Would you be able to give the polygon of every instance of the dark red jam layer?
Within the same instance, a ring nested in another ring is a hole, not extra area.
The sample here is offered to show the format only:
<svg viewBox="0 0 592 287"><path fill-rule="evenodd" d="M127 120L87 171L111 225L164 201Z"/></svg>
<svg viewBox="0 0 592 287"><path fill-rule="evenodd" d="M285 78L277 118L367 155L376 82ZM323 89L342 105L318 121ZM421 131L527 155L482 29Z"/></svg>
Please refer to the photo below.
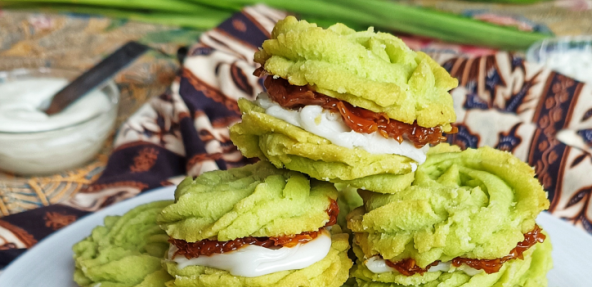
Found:
<svg viewBox="0 0 592 287"><path fill-rule="evenodd" d="M196 258L203 255L208 256L215 254L227 253L241 248L247 245L252 245L270 248L293 247L300 243L306 243L318 237L323 230L321 229L317 231L304 232L299 234L276 237L249 237L239 238L228 241L220 241L207 239L195 242L188 242L184 240L170 238L169 242L177 247L177 250L173 256L173 258L179 255L185 256L187 259ZM332 200L327 210L329 216L329 220L325 226L330 226L336 224L339 208L335 200Z"/></svg>
<svg viewBox="0 0 592 287"><path fill-rule="evenodd" d="M536 224L534 229L524 235L525 239L518 244L510 253L510 254L501 258L489 260L487 259L480 259L456 258L452 260L452 265L458 268L461 264L465 264L475 269L483 270L489 274L494 273L499 271L504 263L513 259L524 259L523 254L524 252L536 244L537 242L542 243L546 238L539 226Z"/></svg>
<svg viewBox="0 0 592 287"><path fill-rule="evenodd" d="M274 79L273 77L269 76L265 79L264 84L271 99L284 108L289 109L297 109L307 105L317 105L333 112L341 114L344 121L351 129L359 133L369 133L377 132L386 138L392 138L396 140L400 143L404 140L410 141L418 148L428 144L437 144L446 140L441 127L434 127L430 128L420 127L416 122L409 124L391 119L384 113L376 113L359 107L355 107L348 103L319 93L312 90L307 86L298 86L290 85L288 81L281 78ZM456 133L457 129L454 127L450 133ZM255 74L261 75L261 72Z"/></svg>
<svg viewBox="0 0 592 287"><path fill-rule="evenodd" d="M394 263L388 260L385 260L387 266L396 269L400 273L406 276L410 276L416 274L414 273L419 273L423 275L430 267L438 265L440 261L436 261L428 265L424 268L417 266L415 260L411 258L408 258Z"/></svg>
<svg viewBox="0 0 592 287"><path fill-rule="evenodd" d="M473 259L457 257L452 260L452 266L459 267L463 264L478 270L484 270L488 275L499 271L505 262L514 259L524 259L523 254L524 252L536 244L537 242L542 243L546 238L539 226L536 224L534 229L524 235L525 239L517 244L515 248L511 250L510 254L501 258L493 259ZM436 265L441 261L436 261L423 268L417 266L415 260L410 258L394 263L388 260L385 260L388 266L395 269L400 273L407 276L413 275L416 273L424 274L431 267Z"/></svg>

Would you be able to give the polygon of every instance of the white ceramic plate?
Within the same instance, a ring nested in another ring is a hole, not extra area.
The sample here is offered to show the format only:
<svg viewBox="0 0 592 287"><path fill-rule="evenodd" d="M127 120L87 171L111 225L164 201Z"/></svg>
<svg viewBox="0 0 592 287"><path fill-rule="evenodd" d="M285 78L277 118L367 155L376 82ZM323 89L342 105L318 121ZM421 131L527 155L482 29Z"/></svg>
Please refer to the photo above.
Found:
<svg viewBox="0 0 592 287"><path fill-rule="evenodd" d="M121 215L136 206L153 201L173 198L174 186L157 189L114 205L88 216L67 227L44 240L7 267L0 277L0 287L73 287L77 286L72 280L74 265L72 258L71 246L89 235L93 228L103 224L103 218L108 215ZM546 213L542 213L537 220L542 227L550 234L554 248L553 252L554 268L548 275L549 287L569 286L574 287L592 287L592 236Z"/></svg>

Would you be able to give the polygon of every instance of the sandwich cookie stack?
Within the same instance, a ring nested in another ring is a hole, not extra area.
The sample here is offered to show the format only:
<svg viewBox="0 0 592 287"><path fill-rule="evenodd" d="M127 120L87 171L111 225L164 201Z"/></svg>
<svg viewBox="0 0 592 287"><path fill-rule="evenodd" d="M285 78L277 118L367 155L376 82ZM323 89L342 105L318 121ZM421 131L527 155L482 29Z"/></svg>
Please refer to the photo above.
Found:
<svg viewBox="0 0 592 287"><path fill-rule="evenodd" d="M360 192L365 204L348 214L348 226L355 234L353 249L358 261L350 274L356 278L358 286L510 286L547 286L546 274L551 268L551 246L546 234L535 222L536 216L550 205L544 191L534 174L533 169L510 154L490 148L472 149L460 152L451 147L441 145L431 151L426 162L419 166L412 186L395 194L382 194L366 191Z"/></svg>
<svg viewBox="0 0 592 287"><path fill-rule="evenodd" d="M376 33L372 30L357 32L340 23L325 29L290 16L276 24L269 40L264 41L261 50L255 54L255 61L262 65L254 74L266 77L264 82L267 92L261 93L253 103L245 99L238 100L242 114L242 122L231 127L230 135L233 142L245 156L267 160L277 166L304 173L316 179L348 185L357 188L390 193L402 190L413 182L413 171L425 160L429 144L437 144L445 139L442 133L454 131L451 125L455 118L451 97L447 91L457 86L457 81L426 54L410 50L400 39L385 33Z"/></svg>
<svg viewBox="0 0 592 287"><path fill-rule="evenodd" d="M455 119L451 96L447 92L458 84L444 69L423 53L411 51L402 41L391 35L372 31L356 32L339 23L326 29L289 17L279 22L254 59L263 66L254 73L265 77L266 92L259 95L256 101L239 100L239 106L243 113L242 122L231 128L231 138L245 156L262 158L277 166L304 173L313 178L359 189L364 205L348 215L348 226L355 234L353 247L358 261L351 273L359 286L545 286L545 276L551 265L549 239L533 220L549 203L531 168L510 154L488 148L459 152L457 148L442 144L428 152L429 147L445 140L443 133L456 131L450 126Z"/></svg>
<svg viewBox="0 0 592 287"><path fill-rule="evenodd" d="M208 172L195 179L187 178L178 187L175 193L175 203L164 208L158 219L159 224L171 238L171 245L163 265L174 278L167 286L239 287L244 286L341 286L347 279L352 262L346 254L349 249L348 236L336 225L338 210L336 201L338 193L332 184L310 179L300 173L278 169L266 162L229 170Z"/></svg>
<svg viewBox="0 0 592 287"><path fill-rule="evenodd" d="M389 34L369 31L357 32L341 24L324 29L288 16L276 25L270 38L255 55L255 61L262 65L254 73L264 78L265 91L255 101L239 100L243 121L230 128L231 139L246 157L262 159L259 163L231 170L207 172L196 178L187 178L176 188L174 204L158 203L147 211L139 209L125 215L121 224L109 219L89 237L74 247L77 267L75 279L82 286L161 286L165 280L167 287L230 287L303 286L338 287L345 283L376 287L415 286L546 286L546 273L551 268L550 243L545 233L535 224L535 218L549 203L531 168L510 154L489 148L461 151L444 143L444 133L454 133L455 115L449 90L457 86L457 81L427 55L410 50L401 40ZM353 248L356 265L348 258L349 238L337 221L354 233ZM116 273L126 261L137 265L130 274ZM340 205L346 209L359 205L344 218L344 211L338 219ZM162 268L155 263L163 252ZM339 194L335 186L346 191ZM338 204L338 197L346 199Z"/></svg>

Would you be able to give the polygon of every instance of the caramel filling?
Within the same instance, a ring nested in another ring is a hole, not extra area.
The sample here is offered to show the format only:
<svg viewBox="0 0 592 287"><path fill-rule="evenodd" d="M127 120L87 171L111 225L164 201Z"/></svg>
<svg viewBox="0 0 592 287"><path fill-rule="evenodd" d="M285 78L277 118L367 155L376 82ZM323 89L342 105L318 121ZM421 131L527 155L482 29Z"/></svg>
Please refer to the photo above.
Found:
<svg viewBox="0 0 592 287"><path fill-rule="evenodd" d="M420 126L415 122L412 124L408 124L388 118L385 113L376 113L359 107L355 107L344 101L327 96L314 91L307 86L298 86L290 85L287 80L280 78L275 79L269 76L265 79L264 84L271 99L282 107L288 109L297 109L307 105L317 105L332 112L339 113L342 117L346 125L354 131L360 133L369 133L377 132L385 138L392 138L396 140L400 143L405 139L413 143L415 147L419 148L427 144L434 145L447 140L440 127L425 128ZM263 75L265 71L257 70L254 75ZM454 127L450 133L456 133L458 130Z"/></svg>
<svg viewBox="0 0 592 287"><path fill-rule="evenodd" d="M179 255L185 256L187 259L196 258L203 255L208 256L215 254L225 253L237 250L246 245L253 245L268 248L272 248L293 247L301 243L306 243L313 240L324 230L320 229L317 231L311 231L293 235L288 235L277 237L249 237L239 238L228 241L220 241L207 239L195 242L189 242L179 239L170 238L168 241L179 249L174 253L173 258ZM339 211L338 203L332 199L327 211L329 216L329 220L325 226L331 226L336 224Z"/></svg>
<svg viewBox="0 0 592 287"><path fill-rule="evenodd" d="M462 258L458 257L453 259L451 262L454 267L459 267L463 264L478 270L484 270L488 275L499 271L505 262L514 259L524 259L523 253L538 242L542 243L546 238L539 226L536 224L534 229L524 235L525 239L517 244L515 248L510 251L510 254L501 258L493 259L478 259ZM388 266L395 269L400 273L404 275L409 276L419 273L423 275L430 267L438 265L441 261L436 261L423 268L417 266L415 260L411 258L408 258L394 263L388 260L384 260Z"/></svg>

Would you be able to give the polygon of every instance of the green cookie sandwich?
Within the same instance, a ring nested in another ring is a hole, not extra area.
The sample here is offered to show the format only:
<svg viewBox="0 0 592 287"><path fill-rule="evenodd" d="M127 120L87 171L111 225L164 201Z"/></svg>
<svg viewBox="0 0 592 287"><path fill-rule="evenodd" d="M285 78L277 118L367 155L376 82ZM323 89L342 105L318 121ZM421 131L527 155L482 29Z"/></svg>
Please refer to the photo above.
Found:
<svg viewBox="0 0 592 287"><path fill-rule="evenodd" d="M325 29L290 16L276 24L269 40L264 42L261 50L255 54L255 61L261 64L255 75L265 76L266 92L260 94L256 101L239 100L239 106L243 114L242 122L231 127L231 138L245 156L266 159L276 166L298 171L317 179L385 193L392 193L404 189L413 181L412 171L424 161L430 144L436 144L444 140L442 132L454 132L451 123L455 121L452 99L447 91L457 86L457 81L427 55L410 50L400 39L385 33L376 33L372 30L357 32L340 23Z"/></svg>
<svg viewBox="0 0 592 287"><path fill-rule="evenodd" d="M74 281L81 286L98 287L164 287L166 282L172 279L161 266L161 261L168 249L168 236L156 223L156 218L163 208L173 202L169 201L159 201L139 206L131 210L122 216L109 216L105 218L104 225L94 228L91 235L73 246L75 266Z"/></svg>
<svg viewBox="0 0 592 287"><path fill-rule="evenodd" d="M536 225L535 219L540 212L550 206L544 191L534 175L533 169L510 154L487 147L457 152L443 144L429 154L425 163L417 169L413 186L395 194L382 194L366 191L359 191L365 204L348 214L348 226L354 233L354 251L358 260L351 274L355 277L359 286L439 286L445 282L445 286L547 286L546 274L552 265L550 254L551 246L548 235Z"/></svg>
<svg viewBox="0 0 592 287"><path fill-rule="evenodd" d="M276 168L267 161L230 170L208 172L194 179L189 177L179 185L175 193L175 203L164 208L157 221L170 237L170 248L164 263L166 269L175 279L167 283L167 286L340 286L347 280L352 263L346 254L349 249L348 236L336 225L338 209L336 201L337 192L332 184L310 179L300 173Z"/></svg>

